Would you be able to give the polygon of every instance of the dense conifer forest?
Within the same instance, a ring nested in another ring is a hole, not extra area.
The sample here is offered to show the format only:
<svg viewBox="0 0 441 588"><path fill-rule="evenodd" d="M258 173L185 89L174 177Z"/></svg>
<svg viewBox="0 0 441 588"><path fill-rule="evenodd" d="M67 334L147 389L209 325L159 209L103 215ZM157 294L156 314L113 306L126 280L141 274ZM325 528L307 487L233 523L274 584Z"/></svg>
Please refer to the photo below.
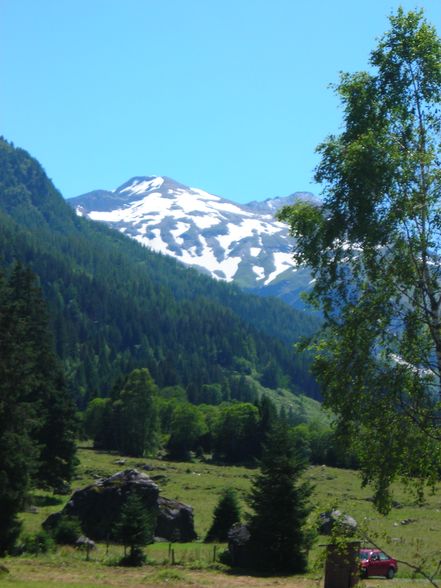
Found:
<svg viewBox="0 0 441 588"><path fill-rule="evenodd" d="M77 427L74 404L66 389L62 368L55 354L44 301L32 273L18 264L6 275L0 274L0 482L0 556L13 546L21 528L16 513L25 506L31 485L58 490L70 482L75 465L76 439Z"/></svg>
<svg viewBox="0 0 441 588"><path fill-rule="evenodd" d="M94 440L95 447L135 456L155 454L159 448L175 459L188 459L190 452L208 453L221 463L254 463L261 453L262 441L278 413L292 425L306 422L306 415L275 406L263 393L319 396L318 388L308 372L309 358L294 351L293 342L317 329L317 320L292 309L279 301L249 296L236 287L215 281L149 250L117 232L74 215L36 160L1 138L0 145L0 420L1 430L0 455L2 466L1 494L4 506L0 521L0 555L12 550L20 531L18 513L26 505L31 487L50 488L62 492L71 483L76 461L76 439L84 435ZM302 439L315 434L309 428L306 436L299 430Z"/></svg>
<svg viewBox="0 0 441 588"><path fill-rule="evenodd" d="M190 401L216 403L230 399L255 400L255 393L237 385L238 378L252 376L268 388L282 387L314 397L319 395L317 386L307 371L308 358L294 352L291 344L302 336L311 334L317 326L317 319L291 309L279 301L246 295L233 285L217 282L180 265L171 259L154 253L116 232L76 216L53 185L38 162L27 153L2 139L0 143L0 246L2 267L7 268L19 260L37 275L46 300L57 352L62 361L69 389L79 408L84 408L92 397L108 395L115 383L121 382L134 368L147 368L159 388L180 385L186 388ZM219 384L221 392L213 396L212 384Z"/></svg>

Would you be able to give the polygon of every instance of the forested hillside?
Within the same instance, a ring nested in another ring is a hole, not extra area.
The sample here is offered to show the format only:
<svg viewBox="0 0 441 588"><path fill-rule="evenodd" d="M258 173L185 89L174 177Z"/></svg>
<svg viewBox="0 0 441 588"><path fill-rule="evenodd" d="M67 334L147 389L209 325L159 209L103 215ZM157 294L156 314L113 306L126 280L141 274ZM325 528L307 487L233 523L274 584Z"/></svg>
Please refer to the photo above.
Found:
<svg viewBox="0 0 441 588"><path fill-rule="evenodd" d="M311 333L317 327L317 319L293 310L278 301L249 296L233 286L218 282L182 267L171 259L151 252L115 231L76 216L57 191L36 160L2 139L0 145L0 255L2 265L9 267L16 259L29 266L38 276L48 304L58 353L63 361L69 387L81 408L93 396L107 394L115 383L136 367L147 367L159 387L181 384L190 389L189 396L203 402L203 385L215 383L222 384L224 398L240 396L242 392L236 390L238 377L251 374L269 388L285 387L317 398L318 388L307 371L307 358L294 353L291 343L300 337ZM245 389L241 400L248 399Z"/></svg>

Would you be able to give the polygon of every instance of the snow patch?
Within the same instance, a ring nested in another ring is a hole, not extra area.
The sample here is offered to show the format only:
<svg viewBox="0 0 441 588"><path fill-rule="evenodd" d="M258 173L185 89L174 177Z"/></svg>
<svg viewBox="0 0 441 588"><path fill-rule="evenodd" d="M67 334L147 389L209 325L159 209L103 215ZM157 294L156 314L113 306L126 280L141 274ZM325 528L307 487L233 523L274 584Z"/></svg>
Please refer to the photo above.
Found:
<svg viewBox="0 0 441 588"><path fill-rule="evenodd" d="M208 215L206 216L193 215L191 220L192 220L195 225L200 229L205 229L210 228L213 226L220 224L220 219Z"/></svg>
<svg viewBox="0 0 441 588"><path fill-rule="evenodd" d="M134 194L138 194L152 190L160 188L164 182L164 178L158 176L150 180L146 180L142 181L136 180L129 186L120 191L122 192L129 192Z"/></svg>
<svg viewBox="0 0 441 588"><path fill-rule="evenodd" d="M273 252L273 258L274 264L276 269L270 274L264 283L264 285L267 285L275 279L279 275L288 269L293 268L295 265L291 253Z"/></svg>
<svg viewBox="0 0 441 588"><path fill-rule="evenodd" d="M189 188L192 192L210 200L216 201L220 201L222 199L219 197L211 194L203 190L197 188L191 187Z"/></svg>
<svg viewBox="0 0 441 588"><path fill-rule="evenodd" d="M179 221L176 224L176 229L174 229L170 230L170 232L174 238L175 242L181 245L184 243L184 239L180 236L184 233L190 228L190 224Z"/></svg>
<svg viewBox="0 0 441 588"><path fill-rule="evenodd" d="M176 255L168 249L168 244L162 240L161 236L161 232L159 228L157 228L150 231L155 235L153 239L151 238L146 238L143 234L135 236L135 240L155 251L170 255L176 258Z"/></svg>

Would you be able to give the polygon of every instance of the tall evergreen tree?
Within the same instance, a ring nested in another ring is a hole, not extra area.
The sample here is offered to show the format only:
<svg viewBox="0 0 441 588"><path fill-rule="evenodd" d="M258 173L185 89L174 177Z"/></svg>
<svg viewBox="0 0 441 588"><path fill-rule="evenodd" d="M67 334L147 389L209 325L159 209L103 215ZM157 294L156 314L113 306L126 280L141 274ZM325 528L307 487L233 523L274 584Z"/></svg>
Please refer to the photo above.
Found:
<svg viewBox="0 0 441 588"><path fill-rule="evenodd" d="M277 409L272 400L265 395L263 395L261 399L256 403L259 413L259 421L257 437L257 455L260 456L263 444L268 433L272 428L279 417L283 422L283 415L278 416Z"/></svg>
<svg viewBox="0 0 441 588"><path fill-rule="evenodd" d="M0 499L0 555L11 549L19 532L20 526L17 521L17 513L23 507L31 482L54 488L71 479L75 454L74 431L74 409L63 386L62 374L52 347L45 305L32 272L17 264L8 279L0 275Z"/></svg>
<svg viewBox="0 0 441 588"><path fill-rule="evenodd" d="M132 491L128 496L125 503L122 508L120 518L115 529L117 538L124 544L125 551L128 545L130 549L129 557L122 561L127 565L141 565L144 560L144 556L142 552L142 547L153 541L153 536L155 525L155 518L153 512L147 510L136 491Z"/></svg>
<svg viewBox="0 0 441 588"><path fill-rule="evenodd" d="M305 528L306 519L310 511L308 504L311 488L307 483L300 482L299 478L307 464L298 454L285 424L276 424L268 435L263 450L260 473L255 480L248 501L252 511L249 520L250 541L247 547L250 565L254 568L274 572L304 572L307 564L307 554L311 543Z"/></svg>
<svg viewBox="0 0 441 588"><path fill-rule="evenodd" d="M66 389L61 365L54 351L54 344L49 325L49 319L41 291L36 282L35 274L18 264L14 268L9 281L13 311L22 325L22 358L27 365L28 377L26 387L22 389L23 400L34 405L38 418L34 419L31 435L39 450L38 465L35 475L36 480L40 485L52 488L56 488L71 479L75 463L75 439L76 425L74 404Z"/></svg>
<svg viewBox="0 0 441 588"><path fill-rule="evenodd" d="M36 450L29 436L34 410L31 404L26 401L24 391L28 386L28 366L26 348L23 343L24 322L14 312L14 306L11 302L10 290L4 276L0 275L0 439L0 557L12 548L20 531L20 524L17 517L18 511L23 507L29 486L33 463L36 456Z"/></svg>
<svg viewBox="0 0 441 588"><path fill-rule="evenodd" d="M239 502L235 490L231 488L227 488L222 494L213 514L213 520L205 540L207 542L215 541L222 542L226 542L228 538L228 532L234 524L240 522L241 514Z"/></svg>

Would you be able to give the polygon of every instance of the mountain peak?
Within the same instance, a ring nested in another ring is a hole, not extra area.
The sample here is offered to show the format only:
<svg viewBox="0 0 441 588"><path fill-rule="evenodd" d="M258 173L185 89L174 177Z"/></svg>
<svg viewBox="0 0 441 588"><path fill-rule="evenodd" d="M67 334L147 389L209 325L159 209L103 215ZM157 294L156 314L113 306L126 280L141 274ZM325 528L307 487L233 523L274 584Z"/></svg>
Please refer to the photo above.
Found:
<svg viewBox="0 0 441 588"><path fill-rule="evenodd" d="M126 182L114 190L113 193L119 193L128 192L132 194L141 193L148 191L153 189L160 188L164 182L164 178L160 176L135 176L130 179Z"/></svg>
<svg viewBox="0 0 441 588"><path fill-rule="evenodd" d="M273 294L277 284L284 284L284 292L299 280L291 252L293 243L285 225L275 220L274 215L281 206L291 203L300 198L313 197L308 193L295 193L289 196L241 205L194 187L188 187L166 176L135 176L111 192L99 190L68 200L80 215L107 224L155 251L168 255L217 279L236 282L239 286L263 293L271 286ZM308 273L300 272L302 284L309 277Z"/></svg>

